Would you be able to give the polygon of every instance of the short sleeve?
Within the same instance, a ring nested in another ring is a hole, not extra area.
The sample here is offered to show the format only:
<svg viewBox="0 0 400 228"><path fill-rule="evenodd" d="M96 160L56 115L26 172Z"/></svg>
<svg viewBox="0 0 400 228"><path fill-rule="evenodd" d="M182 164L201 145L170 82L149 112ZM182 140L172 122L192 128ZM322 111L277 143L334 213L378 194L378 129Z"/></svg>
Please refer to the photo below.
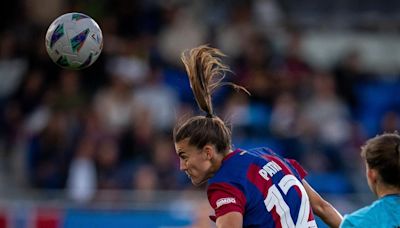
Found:
<svg viewBox="0 0 400 228"><path fill-rule="evenodd" d="M345 216L345 217L342 221L340 225L340 228L351 228L355 227L354 224L350 221L349 217Z"/></svg>
<svg viewBox="0 0 400 228"><path fill-rule="evenodd" d="M211 206L215 212L215 219L230 212L239 212L243 215L245 210L246 199L243 192L237 188L230 184L226 183L213 183L208 187L207 192L209 202Z"/></svg>
<svg viewBox="0 0 400 228"><path fill-rule="evenodd" d="M292 159L284 159L291 164L300 176L301 179L304 179L307 175L308 173L307 172L296 160Z"/></svg>

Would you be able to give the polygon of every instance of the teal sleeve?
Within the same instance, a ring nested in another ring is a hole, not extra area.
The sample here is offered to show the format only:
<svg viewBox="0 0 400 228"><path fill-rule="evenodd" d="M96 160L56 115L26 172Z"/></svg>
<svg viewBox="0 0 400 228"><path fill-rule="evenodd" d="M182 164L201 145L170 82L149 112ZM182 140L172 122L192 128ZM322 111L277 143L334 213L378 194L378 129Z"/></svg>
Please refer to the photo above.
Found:
<svg viewBox="0 0 400 228"><path fill-rule="evenodd" d="M351 222L349 218L345 216L340 225L340 228L351 228L355 227L353 223Z"/></svg>

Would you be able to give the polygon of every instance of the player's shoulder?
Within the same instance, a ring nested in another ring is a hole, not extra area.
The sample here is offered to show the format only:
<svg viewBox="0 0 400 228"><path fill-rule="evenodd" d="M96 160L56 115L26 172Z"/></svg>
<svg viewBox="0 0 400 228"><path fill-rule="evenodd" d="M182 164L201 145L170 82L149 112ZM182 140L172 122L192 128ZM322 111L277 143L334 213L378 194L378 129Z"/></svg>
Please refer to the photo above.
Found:
<svg viewBox="0 0 400 228"><path fill-rule="evenodd" d="M366 223L369 218L368 219L368 215L370 212L370 208L369 206L360 209L350 214L345 215L340 227L346 228L347 227L358 227L362 226L362 224Z"/></svg>
<svg viewBox="0 0 400 228"><path fill-rule="evenodd" d="M256 155L277 155L271 148L267 147L255 147L257 148L252 148L247 150L248 152L248 153Z"/></svg>
<svg viewBox="0 0 400 228"><path fill-rule="evenodd" d="M340 227L346 228L347 227L369 227L377 222L377 215L380 213L382 205L379 200L370 205L357 210L350 214L345 215Z"/></svg>
<svg viewBox="0 0 400 228"><path fill-rule="evenodd" d="M245 152L245 151L240 149L236 149L236 150L227 155L224 159L221 166L220 167L213 177L208 180L209 184L221 182L230 182L242 179L243 173L245 172L247 165L247 159L243 159L242 156Z"/></svg>
<svg viewBox="0 0 400 228"><path fill-rule="evenodd" d="M267 147L258 147L256 148L255 148L247 150L248 154L260 158L264 160L278 160L283 163L288 164L286 163L290 163L289 160L285 158L279 154L273 151L271 148Z"/></svg>

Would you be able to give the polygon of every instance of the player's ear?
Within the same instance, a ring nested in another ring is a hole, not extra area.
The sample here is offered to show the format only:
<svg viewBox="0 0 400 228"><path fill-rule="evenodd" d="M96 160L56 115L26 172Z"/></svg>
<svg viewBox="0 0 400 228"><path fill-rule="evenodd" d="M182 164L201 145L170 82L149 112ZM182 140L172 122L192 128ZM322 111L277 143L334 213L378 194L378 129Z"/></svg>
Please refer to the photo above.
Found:
<svg viewBox="0 0 400 228"><path fill-rule="evenodd" d="M211 159L213 156L215 152L215 147L211 146L213 145L207 144L203 147L203 155L205 159L210 160L211 160Z"/></svg>
<svg viewBox="0 0 400 228"><path fill-rule="evenodd" d="M376 183L378 178L378 174L376 170L374 169L372 169L368 168L367 170L367 174L368 178L370 181L370 182L375 184Z"/></svg>

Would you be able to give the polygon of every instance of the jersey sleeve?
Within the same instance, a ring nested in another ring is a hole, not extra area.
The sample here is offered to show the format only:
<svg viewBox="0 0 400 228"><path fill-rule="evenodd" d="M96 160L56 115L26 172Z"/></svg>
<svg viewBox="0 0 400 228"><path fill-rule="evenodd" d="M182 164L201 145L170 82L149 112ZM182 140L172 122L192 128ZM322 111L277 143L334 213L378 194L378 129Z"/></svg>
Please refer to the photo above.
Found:
<svg viewBox="0 0 400 228"><path fill-rule="evenodd" d="M350 221L349 217L347 217L345 216L340 225L341 228L352 228L357 227Z"/></svg>
<svg viewBox="0 0 400 228"><path fill-rule="evenodd" d="M227 183L212 183L208 188L207 193L209 202L211 206L215 212L215 216L210 216L211 219L215 221L217 218L230 212L238 212L244 215L246 200L244 193L240 190L232 185Z"/></svg>
<svg viewBox="0 0 400 228"><path fill-rule="evenodd" d="M292 159L285 159L286 161L290 163L297 172L302 180L303 179L307 176L308 173L307 172L296 160Z"/></svg>

